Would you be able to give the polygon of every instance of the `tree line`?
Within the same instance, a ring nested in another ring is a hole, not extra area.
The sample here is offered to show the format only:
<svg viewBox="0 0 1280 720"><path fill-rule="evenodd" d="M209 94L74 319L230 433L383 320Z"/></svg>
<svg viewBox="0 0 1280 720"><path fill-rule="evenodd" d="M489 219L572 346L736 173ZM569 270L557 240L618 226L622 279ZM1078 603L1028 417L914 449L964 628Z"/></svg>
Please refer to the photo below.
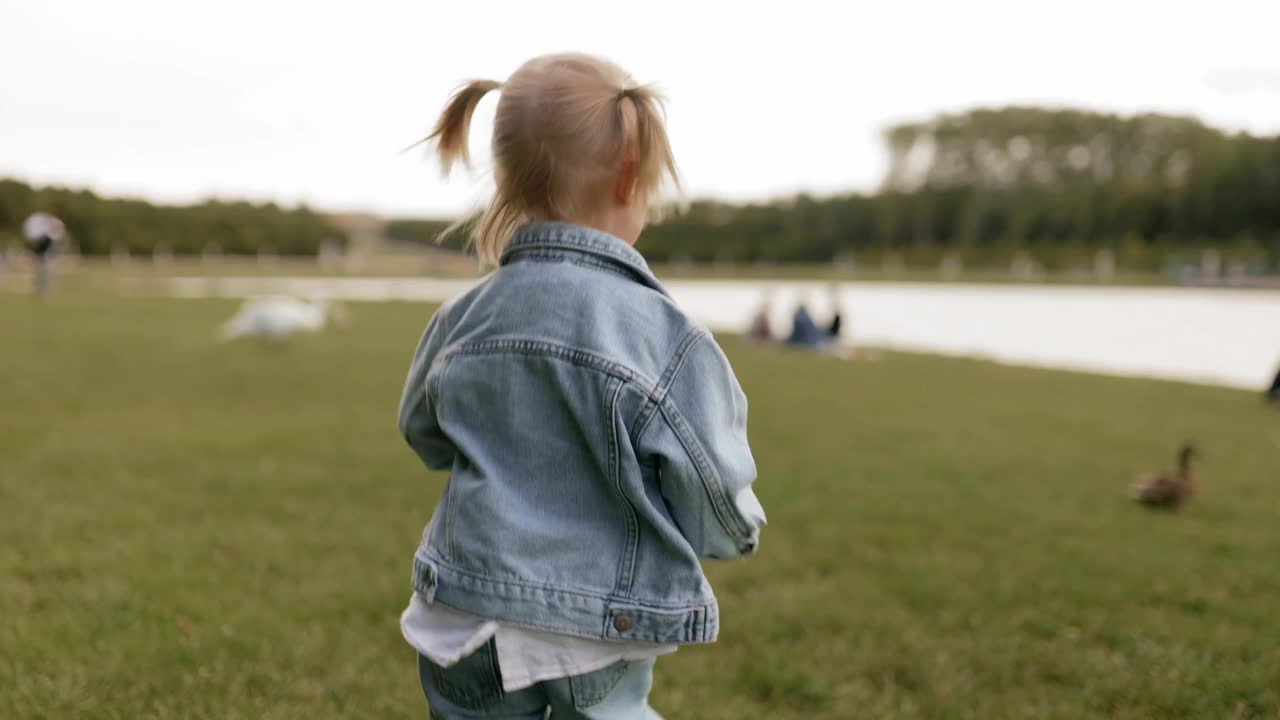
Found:
<svg viewBox="0 0 1280 720"><path fill-rule="evenodd" d="M1131 270L1157 270L1172 260L1195 261L1205 249L1216 249L1223 257L1274 271L1280 266L1280 137L1222 132L1193 118L1153 114L1128 116L1064 109L1013 107L941 115L926 122L899 124L883 134L891 162L879 191L819 198L806 195L763 203L737 204L698 199L647 229L642 240L646 256L656 261L767 263L851 261L933 264L951 256L969 266L1007 267L1012 258L1028 257L1051 269L1090 263L1099 249L1108 249L1120 265ZM393 238L429 242L447 222L400 220L388 226Z"/></svg>
<svg viewBox="0 0 1280 720"><path fill-rule="evenodd" d="M161 252L188 255L210 252L232 254L276 253L284 256L314 255L323 247L344 248L348 240L346 233L320 214L304 206L284 208L272 203L259 204L210 200L189 206L159 205L136 199L103 198L90 191L55 187L33 187L17 180L0 179L0 233L20 237L22 223L31 213L42 210L54 212L65 224L70 242L84 255L99 255L124 251L134 254Z"/></svg>
<svg viewBox="0 0 1280 720"><path fill-rule="evenodd" d="M947 261L973 267L1006 267L1014 258L1030 258L1050 270L1087 264L1104 248L1126 270L1158 270L1172 261L1196 261L1204 250L1216 250L1222 258L1273 271L1280 269L1280 137L1223 132L1193 118L1154 114L1127 116L1066 109L1016 107L940 115L928 121L896 125L883 133L890 163L879 191L824 197L800 196L745 205L700 199L673 209L664 221L647 228L642 243L647 257L658 262L810 263L841 262L929 265ZM139 200L102 198L89 191L55 187L35 188L14 180L0 180L0 233L18 234L23 218L37 209L51 209L62 218L81 253L101 255L122 248L134 253L167 252L304 255L347 244L347 233L327 218L307 208L212 200L189 206L162 206ZM395 242L430 243L448 224L447 220L397 219L386 224L385 235ZM461 238L453 238L445 247L462 248Z"/></svg>

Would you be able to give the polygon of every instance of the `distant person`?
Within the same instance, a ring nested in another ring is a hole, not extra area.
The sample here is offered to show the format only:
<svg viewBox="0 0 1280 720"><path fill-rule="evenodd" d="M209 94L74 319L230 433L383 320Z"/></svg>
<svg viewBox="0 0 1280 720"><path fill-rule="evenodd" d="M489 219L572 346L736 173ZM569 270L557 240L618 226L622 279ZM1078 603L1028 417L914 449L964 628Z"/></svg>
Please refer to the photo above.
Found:
<svg viewBox="0 0 1280 720"><path fill-rule="evenodd" d="M765 517L751 489L756 472L746 433L747 401L725 356L710 334L679 310L633 245L645 226L649 201L665 181L676 177L659 96L610 62L578 53L534 58L503 83L473 80L452 96L432 133L445 167L464 157L473 109L488 92L501 89L492 136L495 194L470 232L481 261L501 268L437 312L419 343L402 396L398 428L426 467L451 473L414 557L413 594L400 622L404 638L417 650L420 681L434 718L460 718L657 718L648 704L655 660L682 645L713 642L723 623L699 559L732 559L755 552Z"/></svg>
<svg viewBox="0 0 1280 720"><path fill-rule="evenodd" d="M748 330L748 338L758 342L767 342L773 339L769 317L771 313L772 302L770 296L766 293L763 299L760 307L752 320Z"/></svg>
<svg viewBox="0 0 1280 720"><path fill-rule="evenodd" d="M1277 370L1275 377L1266 393L1266 399L1273 403L1280 404L1280 370Z"/></svg>
<svg viewBox="0 0 1280 720"><path fill-rule="evenodd" d="M838 284L831 287L831 293L832 317L827 329L827 334L833 341L839 338L842 328L842 311L840 299L840 287Z"/></svg>
<svg viewBox="0 0 1280 720"><path fill-rule="evenodd" d="M65 226L52 212L35 212L24 221L23 231L33 256L35 294L43 296L49 288L49 264L55 247L61 243L65 236Z"/></svg>
<svg viewBox="0 0 1280 720"><path fill-rule="evenodd" d="M793 316L791 333L786 340L787 344L804 347L819 347L826 343L829 337L826 331L819 329L808 310L807 306L802 303L797 308Z"/></svg>

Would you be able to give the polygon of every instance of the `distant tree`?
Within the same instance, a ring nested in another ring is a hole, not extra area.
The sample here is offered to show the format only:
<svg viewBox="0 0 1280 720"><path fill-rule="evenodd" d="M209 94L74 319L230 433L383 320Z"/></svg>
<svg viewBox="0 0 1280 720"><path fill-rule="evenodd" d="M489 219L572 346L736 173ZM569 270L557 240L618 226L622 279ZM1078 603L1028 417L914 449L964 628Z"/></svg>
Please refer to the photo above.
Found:
<svg viewBox="0 0 1280 720"><path fill-rule="evenodd" d="M260 204L211 200L188 206L161 206L140 200L101 198L89 191L55 187L33 188L19 181L0 179L0 231L16 232L25 217L38 209L52 209L66 224L69 235L84 255L108 254L113 247L127 248L131 253L149 254L159 247L168 249L177 254L199 254L207 246L217 246L227 254L253 254L262 249L271 249L283 255L314 255L323 244L345 246L348 240L345 232L304 205L294 209L283 209L272 203Z"/></svg>
<svg viewBox="0 0 1280 720"><path fill-rule="evenodd" d="M388 222L384 231L387 239L398 242L426 245L435 244L445 230L452 224L453 220L434 219L399 219ZM442 245L454 249L461 249L465 244L464 232L458 232L445 239Z"/></svg>
<svg viewBox="0 0 1280 720"><path fill-rule="evenodd" d="M824 260L853 254L873 257L888 252L914 262L935 263L945 254L980 264L1007 266L1012 257L1030 255L1051 268L1091 264L1098 249L1108 246L1127 269L1160 269L1164 256L1213 248L1274 267L1280 262L1280 138L1223 133L1190 118L1148 114L1129 117L1072 110L1015 107L939 116L928 122L902 124L884 133L890 161L879 193L817 199L806 197L740 207L702 200L645 232L645 253L657 260L678 256L703 261L718 257L788 261Z"/></svg>

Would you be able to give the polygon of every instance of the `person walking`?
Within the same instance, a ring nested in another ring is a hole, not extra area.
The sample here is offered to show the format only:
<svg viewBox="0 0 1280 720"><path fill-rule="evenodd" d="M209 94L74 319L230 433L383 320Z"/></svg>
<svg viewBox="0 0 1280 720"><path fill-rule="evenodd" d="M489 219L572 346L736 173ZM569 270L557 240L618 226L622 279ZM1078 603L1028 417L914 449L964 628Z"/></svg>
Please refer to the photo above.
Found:
<svg viewBox="0 0 1280 720"><path fill-rule="evenodd" d="M34 289L37 296L44 296L50 287L49 266L55 247L61 244L65 237L65 225L53 212L41 211L32 214L24 222L23 229L29 248L33 255Z"/></svg>

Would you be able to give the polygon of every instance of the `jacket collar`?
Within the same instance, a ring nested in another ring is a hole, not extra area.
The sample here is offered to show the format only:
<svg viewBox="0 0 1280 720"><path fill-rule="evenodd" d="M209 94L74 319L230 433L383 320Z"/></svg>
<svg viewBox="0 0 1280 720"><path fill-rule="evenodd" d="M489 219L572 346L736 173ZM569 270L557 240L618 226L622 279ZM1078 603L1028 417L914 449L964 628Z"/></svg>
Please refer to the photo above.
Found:
<svg viewBox="0 0 1280 720"><path fill-rule="evenodd" d="M593 260L606 269L620 271L665 295L666 291L654 275L642 255L626 242L610 234L588 227L553 221L533 221L518 228L500 259L500 265L506 265L521 256L570 258L576 256Z"/></svg>

